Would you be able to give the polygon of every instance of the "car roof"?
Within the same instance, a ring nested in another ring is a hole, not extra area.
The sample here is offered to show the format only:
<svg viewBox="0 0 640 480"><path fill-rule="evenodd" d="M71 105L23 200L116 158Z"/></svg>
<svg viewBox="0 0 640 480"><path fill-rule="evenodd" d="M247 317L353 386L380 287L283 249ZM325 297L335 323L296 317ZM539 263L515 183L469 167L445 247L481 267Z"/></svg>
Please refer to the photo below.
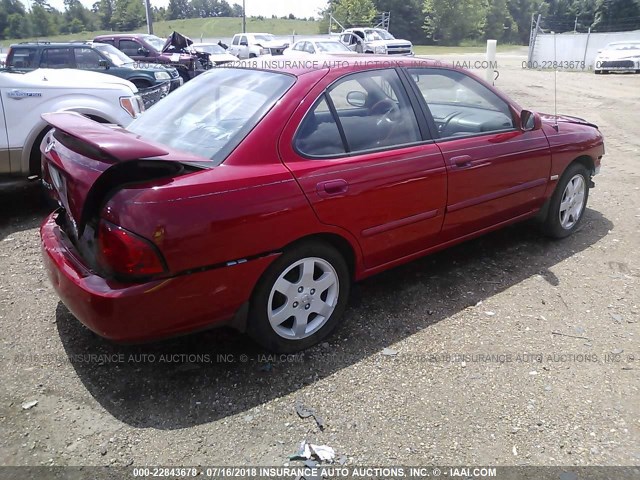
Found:
<svg viewBox="0 0 640 480"><path fill-rule="evenodd" d="M385 68L404 67L442 67L444 63L431 59L411 57L391 58L387 55L355 55L346 53L329 55L323 54L314 55L311 60L306 58L301 59L281 56L265 56L234 62L233 66L252 68L256 69L287 73L299 76L319 70L340 71L344 73Z"/></svg>

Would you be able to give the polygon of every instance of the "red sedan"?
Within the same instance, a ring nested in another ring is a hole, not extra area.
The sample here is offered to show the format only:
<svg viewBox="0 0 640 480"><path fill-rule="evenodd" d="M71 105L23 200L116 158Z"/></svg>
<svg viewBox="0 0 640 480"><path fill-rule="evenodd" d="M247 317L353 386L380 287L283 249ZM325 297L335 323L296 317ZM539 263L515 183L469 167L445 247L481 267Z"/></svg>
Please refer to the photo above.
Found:
<svg viewBox="0 0 640 480"><path fill-rule="evenodd" d="M512 223L537 216L547 234L563 238L576 230L584 214L592 176L598 172L604 151L603 138L596 126L575 117L541 115L524 109L491 86L465 71L414 59L391 61L387 58L332 57L325 62L258 68L219 68L203 74L157 104L126 129L100 124L71 113L46 114L45 118L53 127L43 143L43 182L61 206L41 226L44 263L60 299L81 322L101 336L121 342L145 341L213 326L230 325L246 332L269 350L289 352L307 348L327 336L340 321L347 304L351 282Z"/></svg>

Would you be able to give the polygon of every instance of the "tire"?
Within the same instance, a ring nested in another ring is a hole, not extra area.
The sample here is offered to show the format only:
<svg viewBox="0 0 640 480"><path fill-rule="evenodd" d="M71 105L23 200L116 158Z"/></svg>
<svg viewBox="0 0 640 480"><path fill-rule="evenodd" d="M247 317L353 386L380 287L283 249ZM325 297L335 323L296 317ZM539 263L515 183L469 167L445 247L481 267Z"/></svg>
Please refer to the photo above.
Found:
<svg viewBox="0 0 640 480"><path fill-rule="evenodd" d="M548 214L543 226L544 233L554 238L565 238L577 230L583 218L588 199L590 176L589 172L585 166L579 163L573 163L566 170L560 180L550 201Z"/></svg>
<svg viewBox="0 0 640 480"><path fill-rule="evenodd" d="M341 320L347 305L350 288L350 272L343 256L333 247L323 242L307 242L293 247L287 251L269 267L256 286L250 304L247 331L254 340L268 350L278 353L290 353L306 349L321 341L331 333ZM304 278L307 272L311 272L310 277ZM298 325L298 332L294 329Z"/></svg>

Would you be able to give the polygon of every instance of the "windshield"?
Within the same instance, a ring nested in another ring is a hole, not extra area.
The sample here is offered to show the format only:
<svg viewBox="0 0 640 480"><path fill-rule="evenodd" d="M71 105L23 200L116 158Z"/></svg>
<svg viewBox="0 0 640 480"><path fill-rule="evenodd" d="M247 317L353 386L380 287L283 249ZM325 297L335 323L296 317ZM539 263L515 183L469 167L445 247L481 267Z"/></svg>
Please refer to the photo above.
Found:
<svg viewBox="0 0 640 480"><path fill-rule="evenodd" d="M267 34L263 34L265 35L255 35L255 40L258 41L271 41L275 40L275 36Z"/></svg>
<svg viewBox="0 0 640 480"><path fill-rule="evenodd" d="M365 31L366 41L392 40L396 39L390 34L386 31L381 29L367 29Z"/></svg>
<svg viewBox="0 0 640 480"><path fill-rule="evenodd" d="M640 50L640 43L628 43L626 44L614 44L609 46L608 48L611 49L619 51L630 50Z"/></svg>
<svg viewBox="0 0 640 480"><path fill-rule="evenodd" d="M114 66L119 67L134 62L133 60L121 51L109 44L94 43L94 48L100 53L106 57L112 62Z"/></svg>
<svg viewBox="0 0 640 480"><path fill-rule="evenodd" d="M351 52L351 50L341 43L331 41L333 42L316 42L316 46L319 51L324 52Z"/></svg>
<svg viewBox="0 0 640 480"><path fill-rule="evenodd" d="M226 50L218 45L216 44L212 44L210 45L192 45L192 48L196 50L197 51L205 52L211 54L225 54Z"/></svg>
<svg viewBox="0 0 640 480"><path fill-rule="evenodd" d="M147 139L159 142L178 150L212 159L219 165L256 125L275 103L294 83L294 77L282 73L226 68L212 70L200 75L146 111L141 117L130 124L126 129Z"/></svg>
<svg viewBox="0 0 640 480"><path fill-rule="evenodd" d="M162 51L166 42L166 40L164 40L154 35L146 35L143 37L146 42L156 50L160 53Z"/></svg>

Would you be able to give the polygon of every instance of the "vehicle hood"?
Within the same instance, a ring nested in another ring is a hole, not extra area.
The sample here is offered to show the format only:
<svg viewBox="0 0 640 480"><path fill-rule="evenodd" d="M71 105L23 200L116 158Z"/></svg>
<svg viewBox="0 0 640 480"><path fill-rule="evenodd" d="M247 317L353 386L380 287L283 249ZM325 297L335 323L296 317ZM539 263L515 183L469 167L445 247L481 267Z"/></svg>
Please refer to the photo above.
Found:
<svg viewBox="0 0 640 480"><path fill-rule="evenodd" d="M554 115L550 114L540 113L541 119L544 123L551 125L563 123L569 123L583 125L592 127L598 129L597 125L594 124L584 119L567 115Z"/></svg>
<svg viewBox="0 0 640 480"><path fill-rule="evenodd" d="M261 46L264 48L280 48L288 46L288 42L284 40L279 40L275 39L277 40L267 41L260 41L256 42L256 45Z"/></svg>
<svg viewBox="0 0 640 480"><path fill-rule="evenodd" d="M124 68L131 68L136 70L145 71L166 71L171 74L173 69L175 68L167 65L139 62L134 62L123 65Z"/></svg>
<svg viewBox="0 0 640 480"><path fill-rule="evenodd" d="M51 87L78 88L85 90L94 87L117 86L130 88L133 92L137 91L136 87L129 81L109 74L73 69L37 69L20 76L22 80L35 86L43 87L47 86Z"/></svg>
<svg viewBox="0 0 640 480"><path fill-rule="evenodd" d="M640 59L640 50L605 50L596 56L600 60L635 60Z"/></svg>
<svg viewBox="0 0 640 480"><path fill-rule="evenodd" d="M190 38L183 35L175 31L167 38L167 39L161 53L185 51L188 47L194 43Z"/></svg>
<svg viewBox="0 0 640 480"><path fill-rule="evenodd" d="M410 41L405 40L401 39L396 39L394 40L385 40L367 41L366 44L373 46L401 47L408 46L412 45Z"/></svg>

